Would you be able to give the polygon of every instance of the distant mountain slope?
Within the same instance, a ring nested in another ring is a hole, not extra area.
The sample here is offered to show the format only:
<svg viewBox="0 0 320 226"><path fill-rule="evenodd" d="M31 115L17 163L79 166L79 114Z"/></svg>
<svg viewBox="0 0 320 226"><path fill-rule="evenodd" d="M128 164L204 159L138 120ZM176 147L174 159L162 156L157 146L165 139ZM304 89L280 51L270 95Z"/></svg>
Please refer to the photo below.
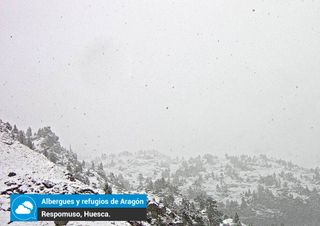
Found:
<svg viewBox="0 0 320 226"><path fill-rule="evenodd" d="M218 206L223 212L232 216L237 212L243 221L257 225L279 225L283 224L292 226L311 225L320 225L320 169L307 169L283 160L269 158L265 155L255 156L232 156L226 155L222 158L208 154L187 159L181 158L171 158L156 151L141 151L134 153L121 153L117 155L103 155L98 159L104 159L104 164L116 177L128 182L127 187L134 189L156 190L164 180L167 185L173 187L184 196L194 200L206 195L218 201Z"/></svg>

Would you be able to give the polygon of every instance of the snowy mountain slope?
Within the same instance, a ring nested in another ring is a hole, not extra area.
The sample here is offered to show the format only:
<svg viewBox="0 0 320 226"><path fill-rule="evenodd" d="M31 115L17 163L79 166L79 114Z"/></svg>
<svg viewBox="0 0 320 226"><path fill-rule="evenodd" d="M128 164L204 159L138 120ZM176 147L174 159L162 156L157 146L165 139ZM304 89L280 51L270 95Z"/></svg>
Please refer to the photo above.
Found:
<svg viewBox="0 0 320 226"><path fill-rule="evenodd" d="M308 226L320 226L320 168L310 169L303 168L286 161L270 158L263 155L250 157L246 155L217 157L209 154L187 159L179 157L172 158L155 151L142 151L134 153L124 152L117 155L113 154L105 154L91 161L80 161L72 150L63 148L59 142L59 138L47 127L41 129L35 134L25 137L23 132L0 120L0 193L3 204L0 217L0 224L9 222L9 193L103 193L102 188L107 181L112 187L114 193L147 193L149 201L148 208L148 223L144 221L143 225L208 225L209 221L218 222L233 216L238 213L242 221L261 226L273 224L277 225ZM69 222L68 225L98 225L102 222ZM117 222L116 225L137 225L133 222ZM49 222L41 222L40 225L54 225ZM111 222L104 222L100 225L115 225ZM230 220L225 225L233 224Z"/></svg>
<svg viewBox="0 0 320 226"><path fill-rule="evenodd" d="M96 164L77 160L76 156L71 150L67 150L60 145L57 136L51 131L49 126L39 130L38 134L30 135L26 138L23 132L12 126L8 123L3 123L0 119L0 153L1 157L0 162L1 167L0 180L1 207L0 216L0 225L4 225L8 223L15 225L54 225L54 222L37 222L27 223L9 222L10 208L9 195L13 193L57 193L61 194L68 193L105 193L102 189L103 182L107 182L112 187L113 193L145 193L145 191L140 189L125 189L120 182L119 187L111 182L118 182L117 177L106 177L102 164ZM196 222L209 220L206 215L199 215L192 212L198 212L194 209L185 208L181 203L185 203L189 204L188 200L183 201L182 197L177 193L176 200L180 200L171 210L168 205L163 203L161 198L151 192L148 192L147 222L68 222L67 225L79 226L88 225L117 225L115 226L126 225L144 226L153 225L203 225ZM78 180L75 174L80 175L85 182ZM111 170L105 169L112 175ZM215 207L211 209L216 212Z"/></svg>
<svg viewBox="0 0 320 226"><path fill-rule="evenodd" d="M12 193L57 193L61 194L66 193L72 194L75 193L99 193L97 192L104 193L99 189L94 189L77 180L70 180L69 175L65 167L59 166L49 161L44 155L37 153L26 146L13 139L12 135L6 125L0 121L0 164L1 168L0 173L0 186L1 200L2 204L0 214L0 225L4 225L8 224L10 220L9 199L9 195ZM120 226L131 225L127 222L70 222L66 225L80 226L89 225L87 226L100 225L116 225ZM13 222L9 225L54 225L54 222L37 222L23 223Z"/></svg>
<svg viewBox="0 0 320 226"><path fill-rule="evenodd" d="M277 223L289 222L290 225L320 225L320 220L317 216L320 209L320 189L320 168L312 169L303 168L283 160L270 158L264 155L250 157L246 155L217 157L209 154L188 159L180 158L171 158L155 151L141 151L136 153L127 153L104 155L99 159L104 159L104 166L124 181L129 181L131 189L144 189L148 192L149 186L162 179L169 181L172 186L176 186L180 193L186 197L193 198L206 194L218 201L220 209L231 216L238 212L244 221L260 225L269 225ZM308 217L303 212L310 213Z"/></svg>
<svg viewBox="0 0 320 226"><path fill-rule="evenodd" d="M256 189L260 184L271 189L275 195L282 193L284 189L290 191L294 197L308 198L298 190L306 187L310 190L316 189L320 191L320 181L317 177L316 169L306 169L285 161L268 158L264 156L253 157L245 156L240 157L228 156L221 158L214 156L208 156L192 158L186 161L181 159L171 158L154 151L147 152L143 151L135 153L122 153L118 155L108 155L100 158L104 159L104 166L108 167L109 171L117 175L120 174L126 179L130 180L132 188L139 187L139 176L141 173L144 179L149 178L156 180L162 177L169 178L174 181L181 180L185 183L179 187L184 191L197 182L201 182L202 187L214 198L223 202L230 200L234 200L241 201L241 198L246 191ZM217 190L217 186L223 188Z"/></svg>

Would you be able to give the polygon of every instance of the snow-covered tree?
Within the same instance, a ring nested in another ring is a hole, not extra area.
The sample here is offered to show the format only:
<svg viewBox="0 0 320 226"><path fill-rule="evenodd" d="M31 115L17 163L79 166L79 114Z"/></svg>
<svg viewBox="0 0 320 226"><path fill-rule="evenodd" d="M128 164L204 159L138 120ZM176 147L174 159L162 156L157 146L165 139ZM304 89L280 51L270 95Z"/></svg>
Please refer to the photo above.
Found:
<svg viewBox="0 0 320 226"><path fill-rule="evenodd" d="M240 221L238 214L239 213L235 213L235 215L233 219L234 224L235 223L239 223Z"/></svg>
<svg viewBox="0 0 320 226"><path fill-rule="evenodd" d="M103 190L105 193L106 194L112 194L112 187L106 182L104 185Z"/></svg>
<svg viewBox="0 0 320 226"><path fill-rule="evenodd" d="M32 134L32 130L31 127L28 127L28 128L26 132L26 136L27 138L31 138Z"/></svg>
<svg viewBox="0 0 320 226"><path fill-rule="evenodd" d="M34 149L34 145L32 141L31 142L31 137L27 137L26 144L29 148L33 150Z"/></svg>

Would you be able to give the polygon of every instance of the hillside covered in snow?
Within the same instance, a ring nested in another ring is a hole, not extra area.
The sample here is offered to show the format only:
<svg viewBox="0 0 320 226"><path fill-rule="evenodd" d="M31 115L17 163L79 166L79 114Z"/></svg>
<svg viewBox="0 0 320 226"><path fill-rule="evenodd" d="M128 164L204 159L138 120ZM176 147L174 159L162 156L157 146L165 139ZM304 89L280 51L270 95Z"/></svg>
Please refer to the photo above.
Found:
<svg viewBox="0 0 320 226"><path fill-rule="evenodd" d="M23 225L69 225L73 226L92 225L138 225L142 226L153 225L217 225L222 224L224 218L228 218L222 212L218 210L216 201L208 196L202 197L201 206L199 201L190 200L175 187L170 185L154 190L147 191L141 187L126 186L126 181L117 174L117 170L115 173L100 161L80 161L72 150L62 147L57 136L51 131L50 127L39 129L37 133L32 133L30 128L25 132L18 130L16 126L12 126L8 123L0 122L0 153L1 157L0 162L1 167L0 176L1 209L0 216L0 225L21 225L21 223L10 222L9 194L19 193L76 194L145 193L148 195L147 216L148 220L145 222L127 222L123 221L115 222L39 222L23 223ZM128 184L135 180L129 174L124 176L128 179ZM169 192L171 196L166 196ZM239 220L238 224L242 225Z"/></svg>
<svg viewBox="0 0 320 226"><path fill-rule="evenodd" d="M1 157L0 186L1 199L3 203L1 208L0 225L9 223L9 195L13 193L54 193L58 194L107 193L146 193L148 197L148 222L67 222L67 225L197 225L246 225L267 226L271 225L310 226L318 226L320 221L320 168L309 169L304 168L287 161L271 158L264 155L256 156L243 155L218 157L210 154L189 158L168 156L156 151L123 152L118 154L106 153L91 159L79 159L76 153L70 148L65 148L60 144L58 136L47 126L34 133L29 129L24 132L9 124L0 121L0 153ZM54 222L39 222L38 225L54 225Z"/></svg>
<svg viewBox="0 0 320 226"><path fill-rule="evenodd" d="M1 197L0 225L6 225L10 223L10 225L55 225L55 222L26 222L20 223L10 222L10 206L9 195L15 193L23 194L27 193L68 194L80 194L103 193L101 189L97 188L93 188L74 178L64 165L58 165L48 160L47 157L33 150L16 140L12 130L11 124L0 122L0 164L1 168L0 173L0 191ZM86 225L90 226L97 225L131 225L127 222L68 222L67 226L72 225L77 226Z"/></svg>
<svg viewBox="0 0 320 226"><path fill-rule="evenodd" d="M320 225L320 168L310 169L304 168L287 161L271 158L264 155L256 156L247 156L249 155L219 157L208 154L187 159L182 157L171 158L156 151L142 151L134 153L125 152L118 154L102 155L99 159L103 159L103 165L111 171L111 176L117 178L116 183L130 189L141 189L146 191L163 192L163 188L173 187L191 200L198 200L206 196L210 197L218 202L218 208L227 215L232 216L237 212L243 221L255 225Z"/></svg>

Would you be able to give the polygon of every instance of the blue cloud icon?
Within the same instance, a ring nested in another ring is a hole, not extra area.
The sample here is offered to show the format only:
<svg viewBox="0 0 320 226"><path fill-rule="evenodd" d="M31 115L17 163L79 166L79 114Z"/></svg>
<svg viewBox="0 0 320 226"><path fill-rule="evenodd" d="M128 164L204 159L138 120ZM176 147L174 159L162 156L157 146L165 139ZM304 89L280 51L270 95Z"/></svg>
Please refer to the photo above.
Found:
<svg viewBox="0 0 320 226"><path fill-rule="evenodd" d="M35 201L30 197L27 195L15 195L12 197L17 197L13 199L11 205L11 215L10 219L13 221L25 221L36 220L37 218L36 213L37 215L37 209Z"/></svg>

